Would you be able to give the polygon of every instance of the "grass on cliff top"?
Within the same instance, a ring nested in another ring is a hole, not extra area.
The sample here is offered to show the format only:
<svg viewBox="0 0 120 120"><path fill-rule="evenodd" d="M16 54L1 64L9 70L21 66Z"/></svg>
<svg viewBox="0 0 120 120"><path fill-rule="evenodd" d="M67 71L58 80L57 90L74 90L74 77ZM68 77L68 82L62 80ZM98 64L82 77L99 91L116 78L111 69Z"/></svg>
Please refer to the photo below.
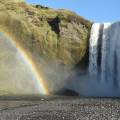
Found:
<svg viewBox="0 0 120 120"><path fill-rule="evenodd" d="M57 10L46 7L39 5L30 5L22 1L23 2L15 2L11 0L7 1L8 0L1 1L3 0L0 0L0 10L6 10L12 13L12 12L17 14L18 15L20 14L25 16L26 18L29 15L31 15L31 18L33 15L33 17L37 16L36 17L48 19L58 17L63 20L65 20L69 22L73 21L75 22L84 24L85 26L89 28L90 27L91 27L92 22L89 21L80 16L75 13L68 10L61 9Z"/></svg>
<svg viewBox="0 0 120 120"><path fill-rule="evenodd" d="M32 51L34 51L34 50L40 54L42 51L43 55L43 56L48 57L48 61L50 58L51 57L56 58L57 52L57 48L59 40L59 38L56 32L54 31L49 23L49 21L53 20L56 18L57 18L65 25L69 23L74 23L83 24L84 27L85 25L85 29L90 30L92 23L89 21L80 16L79 16L75 13L68 10L62 10L64 9L57 10L37 5L30 5L24 2L17 3L15 2L7 2L7 0L4 1L0 0L0 27L3 28L12 34L16 39L20 39L18 41L22 43L23 43L24 46ZM84 34L86 34L85 37L83 35L83 39L87 38L86 37L87 33Z"/></svg>

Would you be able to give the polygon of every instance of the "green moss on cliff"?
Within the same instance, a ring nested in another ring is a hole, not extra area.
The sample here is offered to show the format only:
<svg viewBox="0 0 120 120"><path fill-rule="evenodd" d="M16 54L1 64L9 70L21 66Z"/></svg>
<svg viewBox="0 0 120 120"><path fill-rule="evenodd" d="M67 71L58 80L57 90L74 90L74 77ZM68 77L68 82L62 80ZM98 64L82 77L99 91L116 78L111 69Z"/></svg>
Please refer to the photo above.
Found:
<svg viewBox="0 0 120 120"><path fill-rule="evenodd" d="M0 31L9 33L11 36L15 38L17 43L18 43L31 54L37 65L38 64L43 65L42 70L44 73L45 71L46 76L49 76L49 80L55 80L59 79L64 80L64 75L67 69L68 71L72 68L82 60L85 56L88 51L88 43L90 31L92 23L89 21L68 10L56 10L38 5L30 5L24 2L14 2L8 1L10 2L0 0ZM50 69L51 70L46 70L46 69ZM52 89L52 83L50 86L51 86Z"/></svg>
<svg viewBox="0 0 120 120"><path fill-rule="evenodd" d="M13 2L2 2L1 0L0 5L0 10L1 8L0 15L0 26L14 36L19 39L18 42L31 51L37 52L39 54L44 57L46 61L50 61L57 60L61 63L67 65L73 66L82 59L85 54L87 47L88 38L90 29L92 23L79 16L74 13L67 10L55 10L45 7L37 5L29 5L24 2L19 3Z"/></svg>

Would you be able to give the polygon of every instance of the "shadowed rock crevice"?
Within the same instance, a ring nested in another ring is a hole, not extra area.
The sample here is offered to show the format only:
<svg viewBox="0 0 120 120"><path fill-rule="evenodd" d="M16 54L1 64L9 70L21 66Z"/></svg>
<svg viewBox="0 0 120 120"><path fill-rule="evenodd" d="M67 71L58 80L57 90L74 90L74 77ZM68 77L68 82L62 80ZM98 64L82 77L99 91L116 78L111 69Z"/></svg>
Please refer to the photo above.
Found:
<svg viewBox="0 0 120 120"><path fill-rule="evenodd" d="M48 22L54 32L58 35L59 35L60 31L59 25L60 21L59 17L57 17L55 18L48 21Z"/></svg>

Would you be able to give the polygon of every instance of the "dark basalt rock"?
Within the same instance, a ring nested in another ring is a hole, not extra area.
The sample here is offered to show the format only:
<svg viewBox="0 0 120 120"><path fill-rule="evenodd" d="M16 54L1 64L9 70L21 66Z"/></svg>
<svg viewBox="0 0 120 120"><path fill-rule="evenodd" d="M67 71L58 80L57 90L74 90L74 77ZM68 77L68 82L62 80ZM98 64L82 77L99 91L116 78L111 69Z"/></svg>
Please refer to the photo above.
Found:
<svg viewBox="0 0 120 120"><path fill-rule="evenodd" d="M58 91L60 92L53 93L57 95L68 96L79 96L79 94L75 91L69 89L65 89L63 90Z"/></svg>

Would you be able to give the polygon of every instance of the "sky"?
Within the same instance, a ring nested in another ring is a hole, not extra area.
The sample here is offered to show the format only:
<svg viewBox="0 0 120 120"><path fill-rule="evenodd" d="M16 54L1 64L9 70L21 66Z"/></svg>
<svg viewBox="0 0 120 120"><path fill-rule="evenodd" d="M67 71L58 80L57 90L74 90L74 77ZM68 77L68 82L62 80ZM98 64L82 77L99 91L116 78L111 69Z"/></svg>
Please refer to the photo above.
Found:
<svg viewBox="0 0 120 120"><path fill-rule="evenodd" d="M67 9L73 11L82 16L92 21L99 22L109 22L120 21L120 0L27 0L28 3L37 4L43 5L46 6L57 9L62 9L60 8Z"/></svg>

